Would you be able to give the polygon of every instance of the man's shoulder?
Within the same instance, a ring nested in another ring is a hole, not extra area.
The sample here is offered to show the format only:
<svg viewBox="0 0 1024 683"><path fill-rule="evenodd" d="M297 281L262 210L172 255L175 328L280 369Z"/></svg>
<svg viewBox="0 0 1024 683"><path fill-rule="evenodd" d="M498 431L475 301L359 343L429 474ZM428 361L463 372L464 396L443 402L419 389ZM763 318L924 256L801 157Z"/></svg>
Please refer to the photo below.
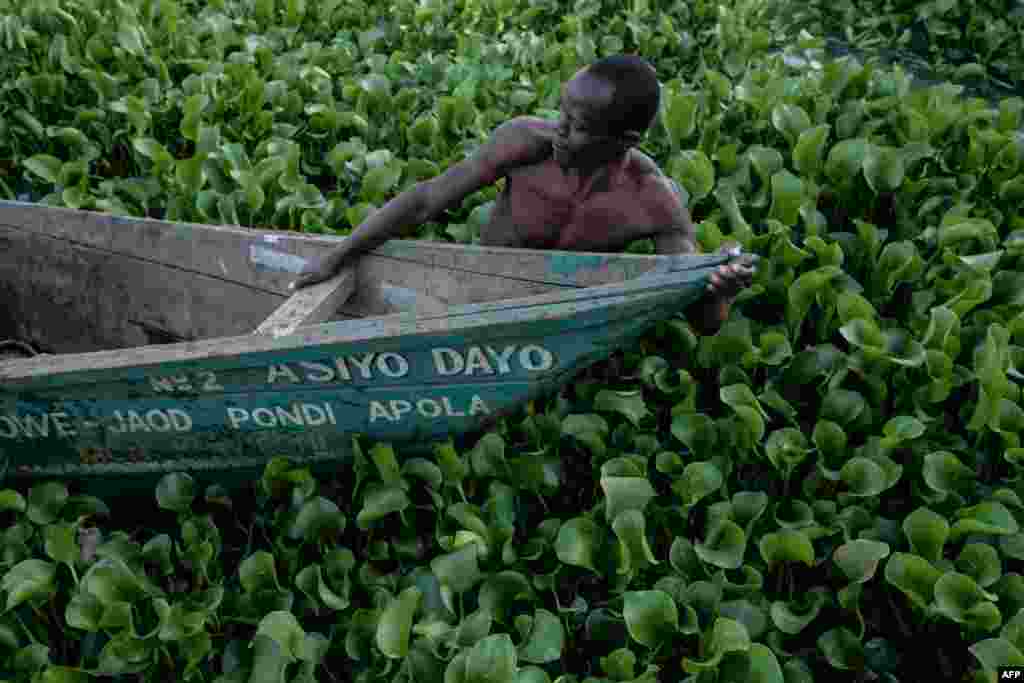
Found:
<svg viewBox="0 0 1024 683"><path fill-rule="evenodd" d="M552 122L536 117L521 116L507 120L494 129L489 142L489 154L501 172L513 167L538 161L550 153L550 146L555 126Z"/></svg>
<svg viewBox="0 0 1024 683"><path fill-rule="evenodd" d="M494 135L502 139L513 139L528 143L550 143L551 139L555 132L557 125L553 122L542 118L530 116L517 116L506 121L498 126L494 131Z"/></svg>
<svg viewBox="0 0 1024 683"><path fill-rule="evenodd" d="M682 204L685 208L685 197L678 186L672 178L664 173L653 159L641 151L634 148L630 157L629 166L629 174L634 180L639 191L650 201L656 204L664 205L668 210Z"/></svg>

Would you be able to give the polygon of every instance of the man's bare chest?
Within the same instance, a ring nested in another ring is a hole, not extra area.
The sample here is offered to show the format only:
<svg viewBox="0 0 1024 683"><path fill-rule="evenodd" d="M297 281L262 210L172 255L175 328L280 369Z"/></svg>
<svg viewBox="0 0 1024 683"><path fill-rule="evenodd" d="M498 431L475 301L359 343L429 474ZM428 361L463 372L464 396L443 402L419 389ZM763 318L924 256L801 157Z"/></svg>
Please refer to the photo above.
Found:
<svg viewBox="0 0 1024 683"><path fill-rule="evenodd" d="M502 230L515 232L515 243L528 248L549 248L573 250L611 251L621 249L629 243L650 233L653 228L649 214L644 208L644 198L634 183L622 182L612 185L599 179L593 186L582 191L566 183L554 173L548 173L543 169L531 169L526 172L509 175L506 188L498 209L503 215L494 217L503 223Z"/></svg>

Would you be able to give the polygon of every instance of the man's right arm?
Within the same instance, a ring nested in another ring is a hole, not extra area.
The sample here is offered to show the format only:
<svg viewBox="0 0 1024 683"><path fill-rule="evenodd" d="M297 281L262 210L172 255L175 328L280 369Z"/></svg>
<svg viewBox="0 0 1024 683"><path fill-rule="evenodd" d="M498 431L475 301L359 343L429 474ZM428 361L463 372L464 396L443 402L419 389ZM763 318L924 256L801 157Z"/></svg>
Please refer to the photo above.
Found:
<svg viewBox="0 0 1024 683"><path fill-rule="evenodd" d="M337 273L353 255L373 249L388 240L406 234L418 226L435 218L484 186L492 184L509 170L522 163L535 152L536 142L523 119L517 118L509 121L496 128L486 143L468 158L454 165L437 177L417 183L399 194L370 216L347 237L343 243L295 281L292 287L300 288L328 279Z"/></svg>

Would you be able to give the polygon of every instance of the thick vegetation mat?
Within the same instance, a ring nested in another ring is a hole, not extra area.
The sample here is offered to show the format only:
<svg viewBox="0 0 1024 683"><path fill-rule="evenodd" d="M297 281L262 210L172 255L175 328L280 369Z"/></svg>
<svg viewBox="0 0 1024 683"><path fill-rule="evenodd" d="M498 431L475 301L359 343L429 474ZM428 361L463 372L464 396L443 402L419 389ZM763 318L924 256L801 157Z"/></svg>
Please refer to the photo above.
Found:
<svg viewBox="0 0 1024 683"><path fill-rule="evenodd" d="M561 82L597 56L632 50L652 59L664 84L661 118L642 146L686 191L704 251L732 239L763 257L759 274L716 336L697 337L681 318L661 324L619 359L618 367L537 402L467 445L441 444L432 457L410 458L384 444L364 444L352 467L323 482L277 459L250 492L230 495L182 473L162 480L151 520L139 505L72 494L61 482L2 492L0 658L8 681L76 683L104 675L246 683L307 681L588 682L994 681L999 665L1024 664L1024 399L1024 144L1020 136L1022 99L967 99L949 82L917 89L902 71L823 57L821 35L781 32L777 4L590 0L395 0L390 2L58 0L0 2L0 192L60 205L187 220L344 233L396 192L464 157L499 123L517 114L553 115ZM472 242L495 194L491 187L419 236ZM932 3L931 35L946 31L946 3ZM1002 36L1003 24L970 21L965 30ZM861 17L896 17L887 5Z"/></svg>

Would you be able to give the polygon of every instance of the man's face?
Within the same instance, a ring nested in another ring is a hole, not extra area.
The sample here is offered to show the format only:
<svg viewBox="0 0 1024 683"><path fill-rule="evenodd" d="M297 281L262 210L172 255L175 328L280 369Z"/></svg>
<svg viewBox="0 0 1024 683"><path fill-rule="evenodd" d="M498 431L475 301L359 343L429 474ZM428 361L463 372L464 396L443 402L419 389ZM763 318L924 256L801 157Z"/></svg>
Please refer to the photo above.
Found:
<svg viewBox="0 0 1024 683"><path fill-rule="evenodd" d="M590 75L586 69L582 69L563 86L560 107L561 114L557 136L554 142L554 158L564 168L598 165L611 160L615 156L617 138L608 134L604 127L606 119L605 114L613 98L613 87L604 80Z"/></svg>

